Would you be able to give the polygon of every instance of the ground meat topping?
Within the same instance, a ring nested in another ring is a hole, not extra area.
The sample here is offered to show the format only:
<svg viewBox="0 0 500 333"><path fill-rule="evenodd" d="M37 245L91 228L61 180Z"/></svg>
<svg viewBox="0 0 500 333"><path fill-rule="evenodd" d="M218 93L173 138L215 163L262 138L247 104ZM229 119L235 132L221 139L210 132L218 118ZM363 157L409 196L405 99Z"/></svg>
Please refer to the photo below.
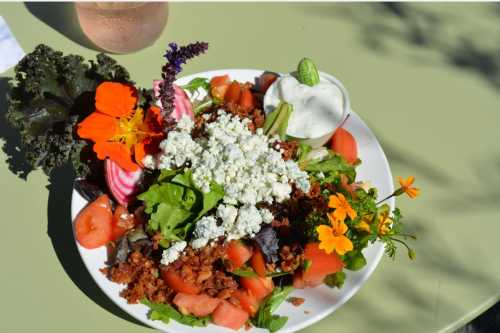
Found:
<svg viewBox="0 0 500 333"><path fill-rule="evenodd" d="M180 275L182 279L198 287L202 293L222 299L228 299L239 286L233 276L225 273L225 269L221 266L220 259L225 255L225 249L223 244L216 242L199 250L195 250L190 247L186 248L182 256L177 260L168 266L169 269L173 269Z"/></svg>
<svg viewBox="0 0 500 333"><path fill-rule="evenodd" d="M114 266L101 269L101 272L107 276L113 282L121 284L127 284L127 287L119 294L126 299L128 303L138 303L141 299L145 298L157 303L164 303L170 301L173 296L173 292L164 282L159 276L159 271L158 266L152 259L145 256L140 251L134 251L129 256L126 262L118 264Z"/></svg>

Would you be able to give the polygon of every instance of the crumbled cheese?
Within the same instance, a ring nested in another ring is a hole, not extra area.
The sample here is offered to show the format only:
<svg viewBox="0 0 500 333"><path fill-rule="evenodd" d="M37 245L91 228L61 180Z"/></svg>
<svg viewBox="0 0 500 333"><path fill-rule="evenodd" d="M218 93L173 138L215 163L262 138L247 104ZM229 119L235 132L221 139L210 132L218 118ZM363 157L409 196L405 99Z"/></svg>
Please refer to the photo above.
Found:
<svg viewBox="0 0 500 333"><path fill-rule="evenodd" d="M168 248L164 250L163 249L162 255L161 264L166 265L168 265L178 259L178 258L187 245L188 244L184 241L179 241L172 243L172 245Z"/></svg>
<svg viewBox="0 0 500 333"><path fill-rule="evenodd" d="M224 202L228 204L254 204L261 201L269 202L285 200L289 198L291 187L286 185L290 182L294 182L303 192L308 192L310 186L307 173L301 170L293 160L283 161L280 151L271 146L279 139L275 137L270 138L263 133L262 129L258 129L254 135L248 128L249 120L230 115L223 110L219 110L217 120L206 124L207 138L198 138L194 140L190 135L193 121L185 116L179 120L176 130L169 132L168 136L160 145L161 152L158 156L159 168L174 168L183 166L189 160L193 171L193 181L204 192L210 191L210 183L214 181L224 187L225 193ZM280 184L277 196L274 189L276 183Z"/></svg>
<svg viewBox="0 0 500 333"><path fill-rule="evenodd" d="M239 209L238 216L236 221L232 229L228 231L227 236L228 240L241 238L247 235L251 237L255 235L261 228L262 218L258 210L255 206L251 205L245 205Z"/></svg>
<svg viewBox="0 0 500 333"><path fill-rule="evenodd" d="M262 221L267 224L271 223L274 219L274 217L269 209L263 208L258 210L262 218Z"/></svg>
<svg viewBox="0 0 500 333"><path fill-rule="evenodd" d="M241 119L219 109L217 121L205 124L206 136L193 139L190 133L193 127L193 121L185 116L180 119L175 130L169 132L167 138L160 143L161 152L156 156L158 168L179 168L189 162L192 173L193 183L204 192L210 192L210 183L214 182L224 187L223 204L218 206L216 216L205 216L197 222L191 246L197 248L207 245L210 240L223 236L233 240L257 233L262 223L270 223L274 218L269 210L265 209L258 210L255 205L260 202L281 202L289 198L292 190L291 183L295 183L300 190L308 193L310 185L307 173L301 170L294 160L283 161L277 136L267 137L259 127L254 134L248 129L249 119Z"/></svg>
<svg viewBox="0 0 500 333"><path fill-rule="evenodd" d="M195 229L193 234L194 238L190 245L194 248L200 248L206 245L209 241L209 240L217 238L224 235L224 228L217 225L217 219L213 216L203 216L196 224Z"/></svg>

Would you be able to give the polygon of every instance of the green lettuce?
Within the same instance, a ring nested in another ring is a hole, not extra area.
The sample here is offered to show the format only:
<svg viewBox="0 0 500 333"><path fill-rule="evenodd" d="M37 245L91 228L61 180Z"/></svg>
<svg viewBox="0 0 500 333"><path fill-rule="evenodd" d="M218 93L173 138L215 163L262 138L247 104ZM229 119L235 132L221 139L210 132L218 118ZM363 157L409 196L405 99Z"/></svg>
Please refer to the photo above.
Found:
<svg viewBox="0 0 500 333"><path fill-rule="evenodd" d="M265 328L271 333L277 332L279 330L287 323L288 317L273 314L293 290L293 287L287 286L282 288L277 287L273 291L264 301L264 302L260 307L256 315L252 320L253 325L260 328Z"/></svg>
<svg viewBox="0 0 500 333"><path fill-rule="evenodd" d="M198 189L192 181L192 175L191 171L182 172L170 170L163 170L158 178L158 182L149 187L147 191L139 195L138 199L144 201L145 205L145 212L151 215L148 224L148 229L152 231L160 231L164 239L169 240L181 240L185 239L192 229L196 221L216 206L219 201L223 198L224 192L223 187L215 183L211 184L209 193L205 193Z"/></svg>
<svg viewBox="0 0 500 333"><path fill-rule="evenodd" d="M330 150L327 157L323 159L319 160L308 161L304 161L302 165L304 170L311 173L317 173L322 172L325 177L319 180L321 184L325 183L340 182L340 175L343 174L347 176L350 182L354 182L356 175L355 167L346 162L340 155L338 155L331 151Z"/></svg>
<svg viewBox="0 0 500 333"><path fill-rule="evenodd" d="M193 327L203 327L207 326L210 321L210 316L200 317L189 315L185 315L176 310L174 307L169 304L165 304L153 303L145 299L141 299L141 303L151 308L148 314L148 318L152 320L159 320L167 324L169 323L170 319L172 319L182 324L187 325Z"/></svg>

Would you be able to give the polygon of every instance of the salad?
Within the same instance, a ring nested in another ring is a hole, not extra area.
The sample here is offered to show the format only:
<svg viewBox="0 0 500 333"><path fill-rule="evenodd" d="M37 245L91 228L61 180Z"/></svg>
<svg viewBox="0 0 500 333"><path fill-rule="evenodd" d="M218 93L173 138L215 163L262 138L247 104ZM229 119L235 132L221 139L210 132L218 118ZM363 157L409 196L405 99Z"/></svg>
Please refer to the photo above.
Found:
<svg viewBox="0 0 500 333"><path fill-rule="evenodd" d="M74 220L74 234L79 245L87 249L107 247L108 258L101 271L108 279L123 286L120 296L132 304L141 303L149 307L148 319L169 323L170 319L189 326L205 326L211 323L236 330L253 326L276 332L286 324L288 318L277 313L280 304L286 300L299 307L306 299L289 295L294 289L311 288L324 284L332 288L343 288L347 270L356 271L367 265L362 250L375 241L384 243L387 256L395 257L398 244L403 245L412 260L416 255L404 240L415 237L404 232L400 209L391 210L384 202L391 197L405 194L412 198L419 196L419 190L413 186L414 178L399 179L400 187L386 198L378 198L376 189L367 181L356 180L356 167L362 163L358 156L356 139L342 125L349 120L349 100L346 92L339 82L318 71L312 60L304 57L292 73L284 75L266 71L253 82L238 82L228 75L195 78L181 87L174 83L186 62L206 52L209 44L198 42L183 46L170 43L160 79L152 81L152 89L137 88L125 68L101 53L95 61L86 62L79 56L63 54L41 44L16 66L16 74L9 100L8 120L20 131L27 160L34 168L41 167L46 173L70 161L76 172L75 189L89 202Z"/></svg>

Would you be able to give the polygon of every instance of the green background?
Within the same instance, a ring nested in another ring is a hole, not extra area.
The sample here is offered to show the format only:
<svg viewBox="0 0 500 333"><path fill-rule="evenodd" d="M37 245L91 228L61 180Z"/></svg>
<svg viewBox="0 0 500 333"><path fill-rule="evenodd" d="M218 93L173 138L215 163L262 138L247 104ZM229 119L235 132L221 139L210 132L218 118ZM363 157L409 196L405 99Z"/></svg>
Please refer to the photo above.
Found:
<svg viewBox="0 0 500 333"><path fill-rule="evenodd" d="M172 3L167 27L158 41L151 47L134 54L116 56L117 60L129 69L134 80L146 88L159 74L168 41L188 42L201 39L210 42L209 53L185 66L185 74L220 68L258 68L287 72L304 56L313 57L319 68L340 78L350 92L353 108L375 132L386 152L394 175L415 175L423 195L414 201L404 198L397 199L409 227L420 238L415 244L417 260L410 263L402 250L395 263L385 257L370 279L348 303L326 319L306 329L303 333L337 332L451 332L498 301L500 288L500 144L500 25L500 6L496 4L381 4L221 3ZM61 169L51 180L38 170L24 179L15 132L9 129L1 117L0 132L3 150L0 154L0 209L2 213L0 295L0 332L152 332L149 328L137 324L107 300L82 266L72 239L69 210L72 176L68 169ZM28 52L41 42L65 52L92 58L96 53L82 37L67 4L41 4L1 3L0 14L8 23L24 50ZM0 113L5 113L6 79L0 79ZM2 75L12 75L12 70Z"/></svg>

